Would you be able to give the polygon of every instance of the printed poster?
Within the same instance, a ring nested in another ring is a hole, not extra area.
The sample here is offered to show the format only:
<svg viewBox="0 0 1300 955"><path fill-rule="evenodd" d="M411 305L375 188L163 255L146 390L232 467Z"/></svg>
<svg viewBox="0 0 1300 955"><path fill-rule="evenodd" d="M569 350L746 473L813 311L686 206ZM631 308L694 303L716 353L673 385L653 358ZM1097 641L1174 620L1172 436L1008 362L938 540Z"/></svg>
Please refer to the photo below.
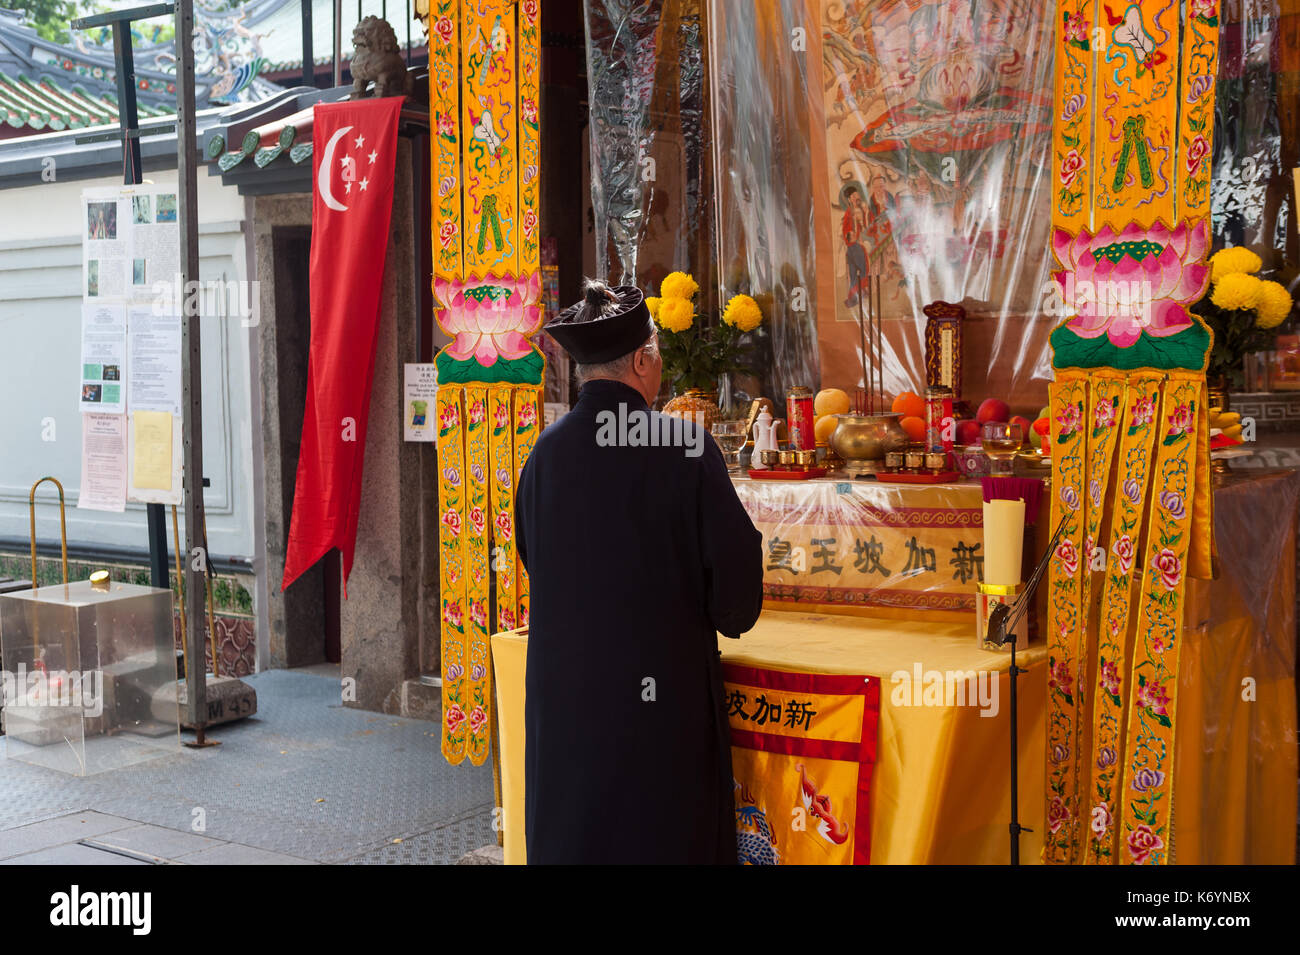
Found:
<svg viewBox="0 0 1300 955"><path fill-rule="evenodd" d="M432 424L434 417L432 412L437 394L437 369L434 363L404 363L404 391L403 416L404 440L410 442L436 442L437 433Z"/></svg>
<svg viewBox="0 0 1300 955"><path fill-rule="evenodd" d="M121 512L125 509L127 486L126 416L121 414L84 413L82 417L82 451L80 492L77 507L81 509Z"/></svg>
<svg viewBox="0 0 1300 955"><path fill-rule="evenodd" d="M82 305L81 364L79 408L83 412L120 414L125 410L126 328L126 309L120 305L88 303Z"/></svg>

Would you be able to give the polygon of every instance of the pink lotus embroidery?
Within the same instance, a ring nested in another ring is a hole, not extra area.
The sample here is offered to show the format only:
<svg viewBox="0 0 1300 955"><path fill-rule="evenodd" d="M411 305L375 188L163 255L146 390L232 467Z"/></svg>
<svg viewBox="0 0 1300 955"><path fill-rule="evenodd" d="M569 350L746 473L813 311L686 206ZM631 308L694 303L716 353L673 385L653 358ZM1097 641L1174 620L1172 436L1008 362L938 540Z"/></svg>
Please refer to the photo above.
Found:
<svg viewBox="0 0 1300 955"><path fill-rule="evenodd" d="M1094 235L1082 228L1076 237L1059 227L1053 234L1053 250L1063 269L1053 273L1069 308L1077 313L1065 323L1078 336L1090 339L1106 335L1113 345L1124 348L1134 345L1144 333L1158 337L1172 336L1194 324L1185 306L1201 298L1209 282L1209 268L1203 261L1208 245L1208 220L1204 218L1191 227L1181 221L1173 231L1159 222L1145 230L1133 223L1117 234L1107 224Z"/></svg>
<svg viewBox="0 0 1300 955"><path fill-rule="evenodd" d="M1134 404L1132 426L1136 427L1148 425L1153 421L1155 412L1154 403L1154 396L1145 396L1138 399Z"/></svg>
<svg viewBox="0 0 1300 955"><path fill-rule="evenodd" d="M482 280L472 279L467 282L438 278L435 283L436 296L442 308L438 324L456 339L446 350L451 357L460 362L475 358L482 366L489 367L499 358L513 360L525 357L532 351L528 338L538 329L542 319L540 303L540 273L536 272L530 276L517 279L489 274Z"/></svg>

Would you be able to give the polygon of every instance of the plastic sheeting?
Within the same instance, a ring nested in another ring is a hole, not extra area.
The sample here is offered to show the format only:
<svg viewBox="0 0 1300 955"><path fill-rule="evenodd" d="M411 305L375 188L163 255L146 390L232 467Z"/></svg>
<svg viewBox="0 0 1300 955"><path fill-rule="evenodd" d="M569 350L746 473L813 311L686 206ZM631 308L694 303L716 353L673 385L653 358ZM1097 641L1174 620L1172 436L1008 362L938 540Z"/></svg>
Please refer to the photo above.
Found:
<svg viewBox="0 0 1300 955"><path fill-rule="evenodd" d="M812 185L819 170L814 151L820 138L819 115L808 107L820 84L820 71L809 50L816 47L816 15L803 0L769 0L758 5L749 0L711 0L708 4L714 188L721 301L741 292L755 297L767 317L754 365L761 370L761 393L781 399L792 385L816 386L820 378L816 325L819 306L816 275L818 243L826 240L819 232Z"/></svg>
<svg viewBox="0 0 1300 955"><path fill-rule="evenodd" d="M585 0L590 120L591 183L594 219L596 276L655 290L659 279L673 269L698 270L703 212L702 187L704 123L703 39L701 33L701 0Z"/></svg>
<svg viewBox="0 0 1300 955"><path fill-rule="evenodd" d="M1028 0L675 0L587 0L592 130L592 172L598 271L653 290L672 268L688 268L701 280L703 311L716 311L720 298L743 290L762 302L769 319L759 337L760 382L741 383L778 399L791 384L851 389L861 384L859 309L867 275L881 277L884 331L883 391L924 390L924 306L941 300L965 306L963 354L968 398L998 397L1030 416L1043 405L1050 374L1048 335L1061 318L1050 313L1049 193L1058 173L1051 164L1053 7ZM1278 11L1293 0L1248 0L1224 11L1216 124L1213 223L1215 245L1245 244L1261 250L1268 268L1295 262L1290 166L1300 162L1300 53L1292 49L1297 27ZM709 115L702 114L704 64L708 69ZM700 157L706 132L713 154Z"/></svg>
<svg viewBox="0 0 1300 955"><path fill-rule="evenodd" d="M963 304L969 317L964 328L967 381L981 383L974 397L996 396L1022 408L1039 408L1050 371L1045 337L1053 322L1039 318L1049 263L1047 196L1050 181L1053 33L1052 6L1026 0L987 0L978 4L938 0L905 3L894 0L821 0L824 113L832 222L819 233L833 237L834 310L821 312L825 384L854 384L861 376L857 347L858 300L868 274L881 277L885 344L884 392L925 389L923 308L936 300Z"/></svg>
<svg viewBox="0 0 1300 955"><path fill-rule="evenodd" d="M1211 188L1212 228L1215 247L1241 244L1256 250L1265 258L1265 269L1281 265L1282 252L1295 242L1287 233L1291 215L1292 176L1284 160L1279 98L1281 27L1279 3L1274 0L1248 0L1240 6L1241 20L1221 24L1213 172ZM1289 159L1295 161L1297 144L1290 144Z"/></svg>

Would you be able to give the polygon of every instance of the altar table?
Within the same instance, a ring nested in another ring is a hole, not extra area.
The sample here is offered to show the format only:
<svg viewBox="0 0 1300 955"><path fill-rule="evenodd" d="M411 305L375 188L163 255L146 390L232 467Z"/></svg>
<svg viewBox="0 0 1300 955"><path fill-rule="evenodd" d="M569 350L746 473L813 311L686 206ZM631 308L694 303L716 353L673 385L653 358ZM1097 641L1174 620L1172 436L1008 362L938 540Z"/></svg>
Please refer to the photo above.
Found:
<svg viewBox="0 0 1300 955"><path fill-rule="evenodd" d="M1191 582L1184 630L1175 765L1174 860L1183 863L1294 863L1297 766L1295 564L1300 472L1237 473L1216 487L1214 498L1220 574L1215 582ZM879 714L869 808L871 863L1006 863L1009 850L1008 655L978 649L971 620L946 622L766 610L753 631L736 640L718 639L724 662L788 672L872 676L880 679ZM500 734L506 863L525 862L523 773L525 632L513 631L493 636ZM1044 820L1044 650L1040 642L1018 656L1030 672L1020 679L1019 807L1021 823L1035 830L1021 837L1021 862L1039 862ZM991 671L997 675L997 716L985 717L976 705L916 705L904 694L895 694L894 674L918 669L924 672Z"/></svg>

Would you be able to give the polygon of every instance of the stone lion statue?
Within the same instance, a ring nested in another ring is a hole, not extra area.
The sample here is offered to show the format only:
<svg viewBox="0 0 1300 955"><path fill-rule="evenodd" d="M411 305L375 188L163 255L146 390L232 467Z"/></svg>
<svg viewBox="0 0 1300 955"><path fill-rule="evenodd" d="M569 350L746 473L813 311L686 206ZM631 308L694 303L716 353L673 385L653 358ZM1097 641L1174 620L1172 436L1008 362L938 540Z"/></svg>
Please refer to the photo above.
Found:
<svg viewBox="0 0 1300 955"><path fill-rule="evenodd" d="M387 21L375 16L367 16L355 26L353 33L354 54L351 63L354 87L351 99L365 98L369 95L384 97L411 94L411 84L393 27ZM367 88L372 79L375 83L373 94L367 94Z"/></svg>

